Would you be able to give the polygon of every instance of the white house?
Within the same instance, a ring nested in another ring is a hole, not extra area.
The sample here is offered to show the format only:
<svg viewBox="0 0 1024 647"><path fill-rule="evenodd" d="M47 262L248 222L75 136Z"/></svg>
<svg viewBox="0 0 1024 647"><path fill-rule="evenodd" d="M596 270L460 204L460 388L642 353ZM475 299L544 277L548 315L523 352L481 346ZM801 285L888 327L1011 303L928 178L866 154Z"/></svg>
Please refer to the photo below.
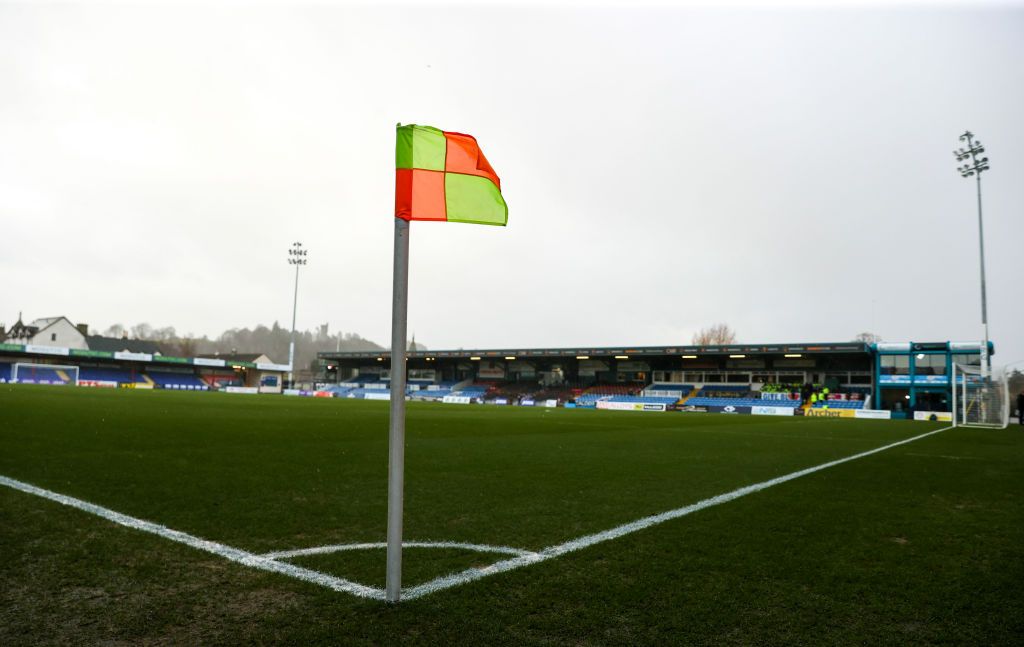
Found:
<svg viewBox="0 0 1024 647"><path fill-rule="evenodd" d="M86 324L74 324L64 316L37 319L26 325L19 319L6 334L4 341L6 343L41 346L50 346L74 349L88 349Z"/></svg>

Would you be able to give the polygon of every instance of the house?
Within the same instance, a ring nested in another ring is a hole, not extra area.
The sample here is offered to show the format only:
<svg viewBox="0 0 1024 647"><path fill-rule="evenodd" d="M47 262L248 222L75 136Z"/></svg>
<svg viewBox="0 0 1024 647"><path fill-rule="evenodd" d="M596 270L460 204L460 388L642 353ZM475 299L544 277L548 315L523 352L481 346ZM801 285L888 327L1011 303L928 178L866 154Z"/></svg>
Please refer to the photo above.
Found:
<svg viewBox="0 0 1024 647"><path fill-rule="evenodd" d="M0 328L0 342L29 346L55 347L82 350L117 352L123 351L156 355L162 354L157 342L147 340L110 337L88 334L88 324L83 323L75 324L63 316L39 318L28 324L23 324L20 313L18 320L8 332Z"/></svg>
<svg viewBox="0 0 1024 647"><path fill-rule="evenodd" d="M74 324L65 317L61 316L41 318L34 320L28 324L24 324L19 313L19 319L4 336L2 342L30 346L46 346L85 350L89 349L86 339L87 335L87 324Z"/></svg>

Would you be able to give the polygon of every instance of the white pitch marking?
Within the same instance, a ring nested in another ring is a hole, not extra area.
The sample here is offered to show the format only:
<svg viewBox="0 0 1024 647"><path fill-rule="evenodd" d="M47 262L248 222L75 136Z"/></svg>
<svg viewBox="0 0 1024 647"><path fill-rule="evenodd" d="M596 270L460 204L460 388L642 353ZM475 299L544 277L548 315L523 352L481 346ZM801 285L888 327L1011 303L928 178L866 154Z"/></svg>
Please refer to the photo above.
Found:
<svg viewBox="0 0 1024 647"><path fill-rule="evenodd" d="M904 455L919 457L940 458L954 460L983 460L978 457L965 456L944 455L908 452Z"/></svg>
<svg viewBox="0 0 1024 647"><path fill-rule="evenodd" d="M237 563L257 569L281 574L339 591L366 598L385 600L385 590L367 586L313 570L278 561L219 543L207 540L148 521L130 516L78 499L0 475L0 484L22 492L38 496L103 518L120 525L159 536L224 558Z"/></svg>
<svg viewBox="0 0 1024 647"><path fill-rule="evenodd" d="M507 554L522 557L538 554L531 551L505 546L497 546L481 544L453 542L449 541L429 542L407 541L402 544L404 548L426 548L459 549L478 552ZM386 548L386 542L327 545L302 549L298 549L266 553L260 556L270 559L285 559L302 556L328 554L336 552L359 550L382 549Z"/></svg>
<svg viewBox="0 0 1024 647"><path fill-rule="evenodd" d="M600 532L548 547L539 552L522 551L521 555L486 566L444 576L403 590L403 598L409 600L500 573L547 560L600 543L614 539L717 505L832 467L922 439L954 427L949 426L863 452L744 487L673 510L650 516ZM385 590L367 586L287 563L203 539L150 522L125 515L75 498L60 494L0 475L0 485L45 498L102 517L120 525L158 535L257 569L278 573L361 597L385 600ZM428 547L446 542L418 542ZM378 547L378 544L356 544L348 546Z"/></svg>
<svg viewBox="0 0 1024 647"><path fill-rule="evenodd" d="M483 568L471 568L461 572L443 576L403 591L403 599L413 599L499 573L537 563L629 534L714 506L832 467L922 439L952 428L950 426L859 453L737 489L673 510L650 516L600 532L585 536L543 549L539 553L500 561Z"/></svg>

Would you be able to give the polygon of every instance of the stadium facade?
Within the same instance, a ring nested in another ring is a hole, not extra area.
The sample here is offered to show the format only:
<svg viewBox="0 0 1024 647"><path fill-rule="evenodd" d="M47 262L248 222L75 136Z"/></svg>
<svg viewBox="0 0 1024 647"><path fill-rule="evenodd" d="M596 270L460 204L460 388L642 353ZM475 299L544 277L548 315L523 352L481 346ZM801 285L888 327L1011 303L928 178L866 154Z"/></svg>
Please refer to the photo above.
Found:
<svg viewBox="0 0 1024 647"><path fill-rule="evenodd" d="M750 413L751 409L792 407L795 414L808 409L827 409L832 416L845 409L885 410L895 418L951 411L952 397L950 378L953 363L976 366L981 362L980 342L948 342L735 344L712 346L641 346L407 351L410 390L413 398L454 400L485 393L493 396L490 401L507 404L517 400L516 394L528 394L527 403L557 399L561 404L642 409L645 403L669 409ZM387 397L390 356L388 352L319 352L319 381L346 397ZM808 386L817 393L828 389L828 399L813 407L796 395Z"/></svg>

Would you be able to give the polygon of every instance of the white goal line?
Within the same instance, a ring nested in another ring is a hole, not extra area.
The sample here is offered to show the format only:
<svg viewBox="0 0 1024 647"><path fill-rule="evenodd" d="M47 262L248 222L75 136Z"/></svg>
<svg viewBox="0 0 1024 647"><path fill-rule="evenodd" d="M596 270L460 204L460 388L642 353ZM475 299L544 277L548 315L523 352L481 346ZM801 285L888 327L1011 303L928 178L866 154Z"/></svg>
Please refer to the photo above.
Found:
<svg viewBox="0 0 1024 647"><path fill-rule="evenodd" d="M440 577L425 583L404 589L401 597L407 601L497 574L544 561L626 535L764 490L810 474L907 444L953 428L948 426L886 445L726 492L680 508L649 516L600 532L584 536L534 552L511 548L449 542L406 542L407 547L432 547L437 543L489 552L517 555L482 568L473 568ZM378 547L380 543L352 544L283 551L260 555L198 537L155 523L120 513L101 506L0 475L0 484L25 493L41 497L103 518L120 525L159 536L255 569L277 573L360 597L385 601L384 589L361 584L278 560L303 555Z"/></svg>

